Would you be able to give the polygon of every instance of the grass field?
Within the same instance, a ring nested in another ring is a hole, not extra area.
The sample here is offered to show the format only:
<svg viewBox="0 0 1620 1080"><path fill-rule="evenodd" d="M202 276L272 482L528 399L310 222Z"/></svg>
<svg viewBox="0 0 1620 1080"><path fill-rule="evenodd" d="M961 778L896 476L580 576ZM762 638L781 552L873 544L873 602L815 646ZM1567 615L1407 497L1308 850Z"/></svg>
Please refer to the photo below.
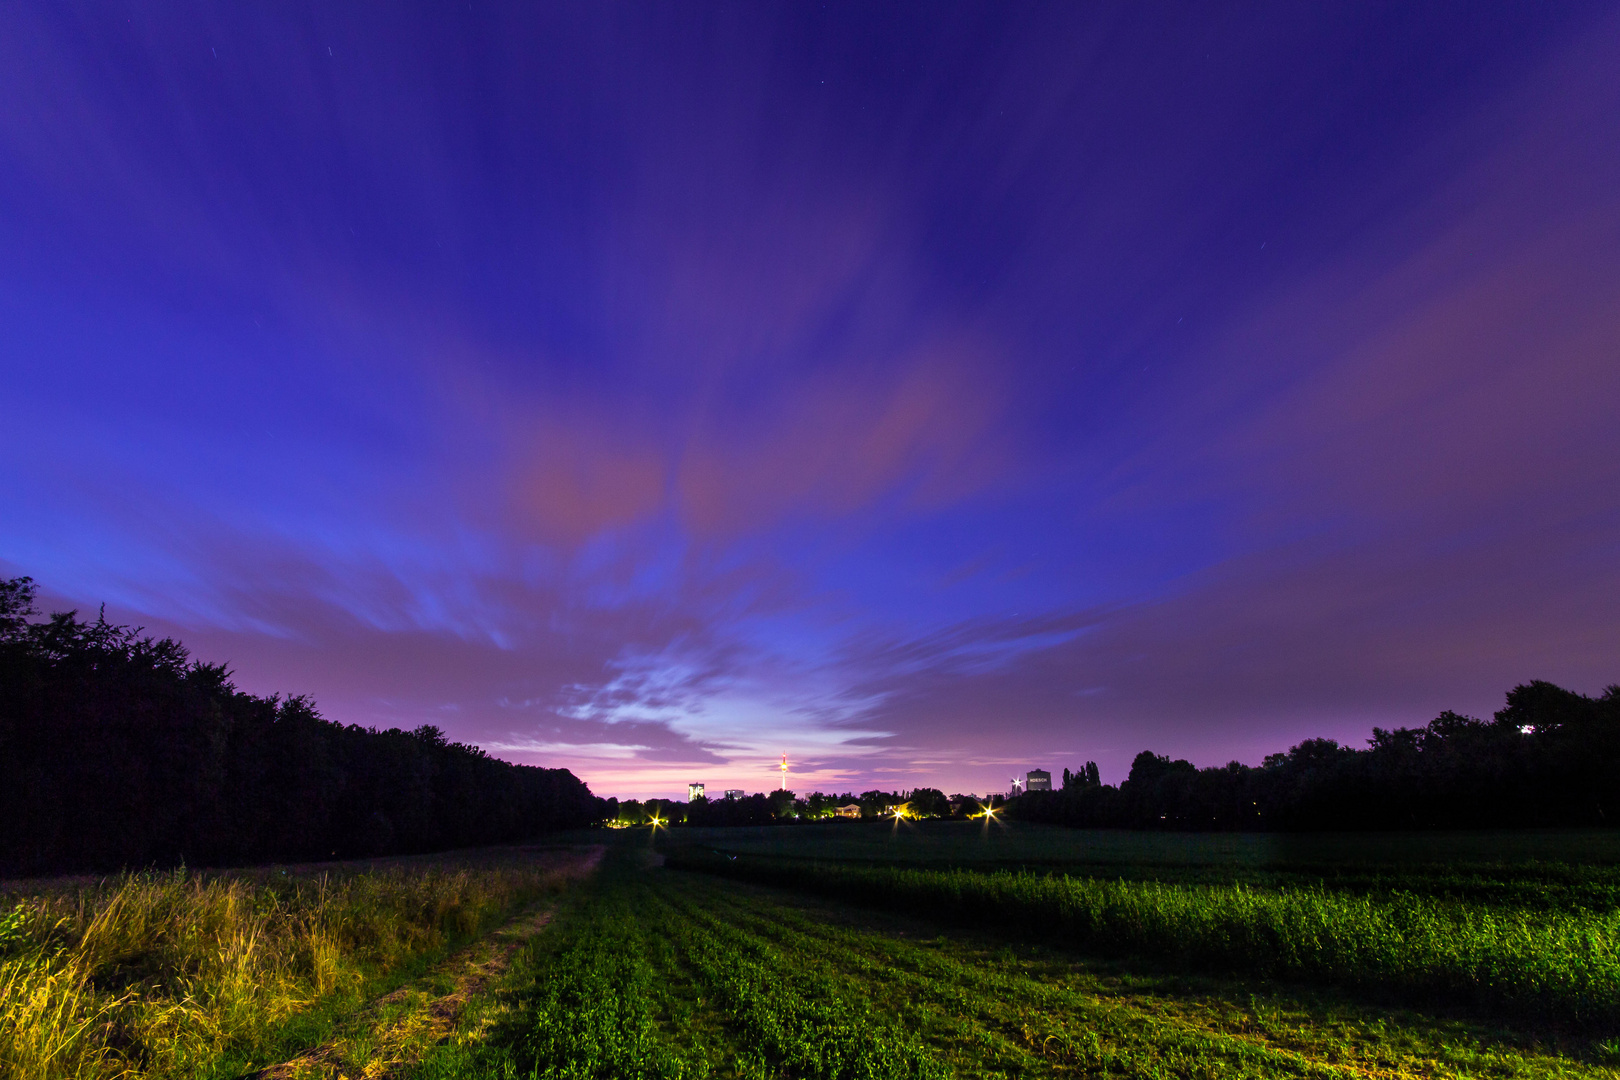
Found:
<svg viewBox="0 0 1620 1080"><path fill-rule="evenodd" d="M928 869L1012 870L1090 878L1189 884L1243 884L1272 889L1291 886L1386 895L1418 895L1512 907L1570 911L1620 911L1620 831L1577 830L1457 833L1231 834L1075 830L1043 825L940 821L919 823L842 823L792 828L681 829L666 841L677 849L714 850L736 855L844 866L874 865Z"/></svg>
<svg viewBox="0 0 1620 1080"><path fill-rule="evenodd" d="M320 1039L346 1014L416 973L456 945L469 941L560 888L579 854L505 850L369 865L263 869L245 872L141 874L100 881L12 883L0 895L0 1075L9 1080L87 1080L230 1077L275 1062Z"/></svg>
<svg viewBox="0 0 1620 1080"><path fill-rule="evenodd" d="M415 1073L422 1080L481 1080L486 1077L766 1077L851 1078L977 1076L1304 1077L1613 1077L1620 1055L1602 1032L1575 1033L1550 1024L1493 1021L1458 1010L1424 1011L1392 1006L1379 996L1222 971L1189 972L1176 963L1108 960L1025 938L1014 925L978 929L657 865L645 831L620 837L616 859L554 935L538 938L511 981L460 1039L438 1050Z"/></svg>
<svg viewBox="0 0 1620 1080"><path fill-rule="evenodd" d="M1453 867L1508 864L1555 863L1620 866L1620 830L1543 830L1388 833L1160 833L1123 830L1088 830L1015 822L978 821L828 822L789 828L773 827L682 829L673 834L677 843L715 846L732 852L830 860L939 865L1007 864L1088 865L1127 868L1210 867L1224 872L1305 867L1442 865Z"/></svg>
<svg viewBox="0 0 1620 1080"><path fill-rule="evenodd" d="M953 825L867 825L755 830L600 830L559 838L557 850L409 860L382 867L323 867L13 887L0 923L0 1073L2 1077L226 1080L270 1065L260 1080L499 1080L595 1078L861 1080L991 1077L1620 1077L1620 982L1616 962L1619 873L1608 834L1469 836L1467 848L1443 837L1190 837ZM608 852L593 876L587 844Z"/></svg>

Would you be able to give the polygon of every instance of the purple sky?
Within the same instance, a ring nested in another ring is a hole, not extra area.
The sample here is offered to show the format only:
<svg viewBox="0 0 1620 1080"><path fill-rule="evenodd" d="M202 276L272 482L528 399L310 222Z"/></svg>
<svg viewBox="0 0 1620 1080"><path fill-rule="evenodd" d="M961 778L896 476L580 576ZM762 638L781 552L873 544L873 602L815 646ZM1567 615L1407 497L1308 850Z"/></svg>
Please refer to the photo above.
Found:
<svg viewBox="0 0 1620 1080"><path fill-rule="evenodd" d="M1209 764L1258 758L1314 734L1360 742L1374 725L1422 724L1444 707L1488 715L1514 683L1543 677L1591 694L1620 679L1620 12L1613 4L960 5L504 5L7 4L0 25L0 574L33 574L49 600L177 635L255 692L309 692L330 719L380 726L431 723L512 760L569 766L601 794L683 796L686 782L765 789L786 751L797 790L917 786L984 792L1027 768L1098 764L1115 781L1144 747Z"/></svg>

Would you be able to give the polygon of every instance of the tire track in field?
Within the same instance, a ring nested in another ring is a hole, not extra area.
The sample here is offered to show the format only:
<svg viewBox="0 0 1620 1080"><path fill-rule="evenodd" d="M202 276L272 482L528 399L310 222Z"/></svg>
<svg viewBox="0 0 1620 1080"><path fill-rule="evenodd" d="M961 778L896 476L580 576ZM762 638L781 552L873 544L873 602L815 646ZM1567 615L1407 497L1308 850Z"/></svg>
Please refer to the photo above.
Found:
<svg viewBox="0 0 1620 1080"><path fill-rule="evenodd" d="M362 1006L349 1021L357 1030L346 1032L287 1061L248 1074L243 1080L389 1080L453 1033L469 1000L491 988L506 973L519 949L549 923L554 911L550 905L526 911L446 959L430 972ZM587 877L597 869L605 850L599 845L582 851L556 872L565 883Z"/></svg>

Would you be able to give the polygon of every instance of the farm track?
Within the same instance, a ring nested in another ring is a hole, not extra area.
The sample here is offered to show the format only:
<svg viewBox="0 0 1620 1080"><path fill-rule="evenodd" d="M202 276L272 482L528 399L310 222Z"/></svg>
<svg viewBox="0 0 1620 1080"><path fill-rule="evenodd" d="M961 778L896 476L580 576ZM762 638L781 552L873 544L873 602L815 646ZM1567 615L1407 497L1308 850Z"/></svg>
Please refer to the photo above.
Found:
<svg viewBox="0 0 1620 1080"><path fill-rule="evenodd" d="M336 1037L289 1060L248 1074L242 1080L387 1080L401 1075L428 1052L457 1030L470 999L488 992L507 972L519 950L551 922L555 907L547 905L520 913L490 933L448 957L428 973L366 1004L353 1014ZM604 851L597 847L582 852L574 865L561 868L563 877L578 880L596 872Z"/></svg>

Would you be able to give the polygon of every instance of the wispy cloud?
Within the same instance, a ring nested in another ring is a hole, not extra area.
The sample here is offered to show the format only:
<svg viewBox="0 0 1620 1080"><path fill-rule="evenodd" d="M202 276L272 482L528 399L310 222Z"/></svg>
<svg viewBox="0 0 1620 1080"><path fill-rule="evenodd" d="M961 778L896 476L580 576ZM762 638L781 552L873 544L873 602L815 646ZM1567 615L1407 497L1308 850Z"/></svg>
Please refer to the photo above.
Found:
<svg viewBox="0 0 1620 1080"><path fill-rule="evenodd" d="M39 577L56 599L178 634L256 691L310 692L333 719L379 725L432 723L517 760L567 765L609 794L679 794L688 780L760 789L785 751L795 785L857 790L875 783L985 790L1020 765L1097 761L1113 777L1145 746L1213 761L1257 757L1297 737L1422 720L1443 706L1485 712L1511 682L1547 676L1590 691L1615 678L1620 401L1620 106L1612 14L1300 9L1241 17L967 7L907 27L854 8L834 17L512 8L399 15L130 11L122 21L46 9L0 13L0 320L8 413L0 438L0 566Z"/></svg>

